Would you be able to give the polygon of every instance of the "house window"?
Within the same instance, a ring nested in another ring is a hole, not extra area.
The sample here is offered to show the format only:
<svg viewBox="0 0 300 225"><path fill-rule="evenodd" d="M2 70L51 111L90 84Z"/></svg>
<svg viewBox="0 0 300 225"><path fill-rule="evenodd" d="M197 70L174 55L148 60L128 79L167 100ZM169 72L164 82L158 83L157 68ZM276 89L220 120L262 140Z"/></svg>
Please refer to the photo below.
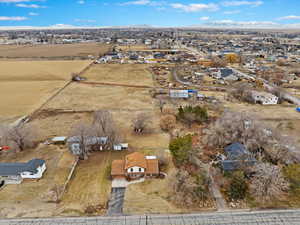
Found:
<svg viewBox="0 0 300 225"><path fill-rule="evenodd" d="M130 168L130 172L133 172L133 168Z"/></svg>
<svg viewBox="0 0 300 225"><path fill-rule="evenodd" d="M142 170L143 169L139 168L139 172L142 172Z"/></svg>

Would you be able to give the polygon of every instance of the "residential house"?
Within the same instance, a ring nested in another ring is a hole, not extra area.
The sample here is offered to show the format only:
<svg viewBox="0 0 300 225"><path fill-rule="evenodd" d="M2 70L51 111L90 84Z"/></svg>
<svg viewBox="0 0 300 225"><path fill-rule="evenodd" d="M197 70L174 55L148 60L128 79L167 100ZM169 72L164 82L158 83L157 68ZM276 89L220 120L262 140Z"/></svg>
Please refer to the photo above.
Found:
<svg viewBox="0 0 300 225"><path fill-rule="evenodd" d="M220 69L220 78L227 81L237 81L238 79L239 78L235 75L233 70L232 69L224 68L222 69Z"/></svg>
<svg viewBox="0 0 300 225"><path fill-rule="evenodd" d="M256 160L246 148L243 144L239 143L234 143L224 148L225 154L226 155L221 161L221 165L224 171L233 171L241 168L245 166L247 167L249 166L253 166L256 162Z"/></svg>
<svg viewBox="0 0 300 225"><path fill-rule="evenodd" d="M43 174L46 169L46 164L44 160L40 159L33 159L25 163L0 163L0 180L6 184L19 184L21 183L23 179L37 179L41 178Z"/></svg>
<svg viewBox="0 0 300 225"><path fill-rule="evenodd" d="M159 162L156 156L146 156L143 154L138 152L134 152L126 156L124 160L114 160L112 163L111 174L112 178L119 178L136 179L144 177L155 177L159 176Z"/></svg>
<svg viewBox="0 0 300 225"><path fill-rule="evenodd" d="M255 103L257 103L265 105L271 105L278 104L278 102L279 98L276 96L272 94L265 92L252 91L250 95L254 102Z"/></svg>
<svg viewBox="0 0 300 225"><path fill-rule="evenodd" d="M75 155L81 155L82 153L82 146L83 142L87 151L92 151L92 150L96 151L100 150L100 151L104 150L108 150L112 147L112 150L121 151L119 150L124 150L128 149L128 143L117 143L113 145L114 146L109 146L109 142L108 137L97 137L93 136L89 137L85 137L83 141L81 136L74 136L67 139L67 142L70 152Z"/></svg>
<svg viewBox="0 0 300 225"><path fill-rule="evenodd" d="M87 151L96 150L103 150L108 141L108 137L97 137L93 136L89 137L85 137L83 141L81 136L74 136L67 139L67 143L70 151L71 151L72 154L77 155L81 155L82 153L82 146L83 142Z"/></svg>

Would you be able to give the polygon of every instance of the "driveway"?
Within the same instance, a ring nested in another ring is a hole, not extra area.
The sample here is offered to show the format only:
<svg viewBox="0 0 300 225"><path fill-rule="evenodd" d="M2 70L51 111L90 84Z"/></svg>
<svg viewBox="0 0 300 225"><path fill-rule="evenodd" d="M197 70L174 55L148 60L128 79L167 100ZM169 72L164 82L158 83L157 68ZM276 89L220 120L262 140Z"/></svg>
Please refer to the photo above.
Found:
<svg viewBox="0 0 300 225"><path fill-rule="evenodd" d="M107 215L110 216L115 216L122 215L123 213L123 207L124 199L126 188L124 187L120 187L116 188L112 188L111 191L111 196L110 200L108 204L108 208Z"/></svg>

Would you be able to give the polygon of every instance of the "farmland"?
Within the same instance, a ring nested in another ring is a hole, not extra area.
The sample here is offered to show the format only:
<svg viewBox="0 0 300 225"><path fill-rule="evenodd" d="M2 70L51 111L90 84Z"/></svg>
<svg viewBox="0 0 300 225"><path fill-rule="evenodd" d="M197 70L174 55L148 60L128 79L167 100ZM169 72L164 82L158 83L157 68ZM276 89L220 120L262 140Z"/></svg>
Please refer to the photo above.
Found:
<svg viewBox="0 0 300 225"><path fill-rule="evenodd" d="M86 77L91 81L95 81L111 83L115 83L131 85L136 85L153 86L153 82L151 73L147 70L149 66L148 65L138 64L139 65L133 64L124 65L120 64L105 64L103 65L96 65L92 67L85 73L85 77Z"/></svg>
<svg viewBox="0 0 300 225"><path fill-rule="evenodd" d="M101 44L95 43L81 43L79 44L66 44L48 45L50 44L44 45L33 45L35 46L27 45L0 45L0 58L7 59L61 59L82 58L86 58L90 55L97 56L102 54L109 50L110 45Z"/></svg>
<svg viewBox="0 0 300 225"><path fill-rule="evenodd" d="M149 89L140 86L153 86L152 76L145 65L133 65L129 64L119 65L94 65L82 75L87 78L87 82L74 82L70 84L42 107L29 124L39 129L39 140L45 140L55 136L69 136L72 128L77 122L92 122L93 112L97 110L104 109L111 112L123 140L129 143L129 150L146 151L154 152L161 149L167 149L169 142L169 135L161 131L159 124L160 114L155 102L151 97ZM60 203L47 203L40 197L34 198L32 203L41 208L38 212L34 207L30 210L24 208L31 204L24 197L28 193L28 199L32 196L31 188L35 186L36 182L26 182L18 186L5 187L6 193L18 188L25 201L18 204L23 213L15 212L10 208L5 211L5 217L26 217L30 215L45 216L77 216L85 214L88 206L97 207L96 214L104 214L106 205L110 195L111 182L107 178L105 172L113 159L121 159L129 152L99 152L92 153L87 161L80 161L77 166ZM70 73L80 71L90 63L88 61L2 61L4 70L2 80L4 84L2 89L4 98L0 103L9 105L0 111L3 118L15 118L30 113L41 105L69 81ZM56 183L63 183L66 179L66 173L72 163L68 158L71 154L58 148L50 153L46 150L48 170L46 174L40 182L46 184L50 179L54 179ZM133 119L139 112L144 112L149 115L151 122L151 132L144 135L137 135L133 133L131 125ZM46 158L37 151L31 154L21 153L27 157L35 157ZM8 97L4 94L9 91L9 87L14 87L17 91ZM22 197L17 196L9 201L12 205ZM157 203L166 201L159 198ZM20 98L25 99L20 103Z"/></svg>
<svg viewBox="0 0 300 225"><path fill-rule="evenodd" d="M73 72L79 72L87 66L91 62L87 61L13 61L0 61L1 72L0 73L0 121L15 119L28 114L38 107L58 90L63 87L70 78L70 74Z"/></svg>

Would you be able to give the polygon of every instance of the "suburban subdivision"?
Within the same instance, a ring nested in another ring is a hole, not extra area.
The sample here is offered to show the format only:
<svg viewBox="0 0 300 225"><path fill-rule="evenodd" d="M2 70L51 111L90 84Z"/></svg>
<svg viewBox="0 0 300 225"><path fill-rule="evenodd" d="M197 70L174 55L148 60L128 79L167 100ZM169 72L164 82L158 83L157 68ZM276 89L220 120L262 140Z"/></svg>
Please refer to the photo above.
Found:
<svg viewBox="0 0 300 225"><path fill-rule="evenodd" d="M300 224L300 158L300 52L299 31L202 29L184 28L142 28L73 29L45 30L38 32L29 30L9 31L0 31L0 224L10 221L14 224L32 223L49 224L90 224L123 224L127 217L129 224L232 224L247 224Z"/></svg>

